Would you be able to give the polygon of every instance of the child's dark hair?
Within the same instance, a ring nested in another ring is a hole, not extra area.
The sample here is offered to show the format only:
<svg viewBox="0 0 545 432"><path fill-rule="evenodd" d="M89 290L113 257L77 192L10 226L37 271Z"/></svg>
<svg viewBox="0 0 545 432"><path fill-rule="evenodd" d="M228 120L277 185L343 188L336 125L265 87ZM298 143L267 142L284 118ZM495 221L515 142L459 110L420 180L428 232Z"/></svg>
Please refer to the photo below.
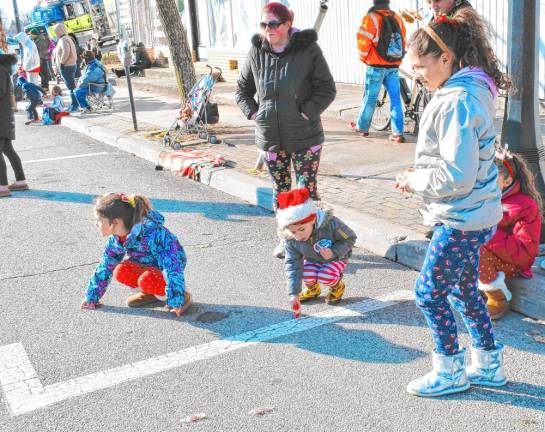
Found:
<svg viewBox="0 0 545 432"><path fill-rule="evenodd" d="M58 94L56 95L62 96L62 88L60 86L56 85L55 84L52 88L52 94Z"/></svg>
<svg viewBox="0 0 545 432"><path fill-rule="evenodd" d="M461 68L470 66L482 68L493 80L499 90L508 91L511 86L511 81L507 75L501 71L499 61L493 51L490 41L492 30L489 24L484 21L473 8L463 8L455 13L453 17L445 17L430 24L431 29L437 34L455 56L454 64ZM409 42L408 47L416 52L419 57L430 54L434 57L440 57L443 51L424 29L420 28L412 36Z"/></svg>
<svg viewBox="0 0 545 432"><path fill-rule="evenodd" d="M543 200L536 186L535 180L536 182L535 176L530 170L524 159L519 155L508 152L505 156L499 157L496 158L496 165L501 176L506 178L510 176L516 181L520 182L520 191L534 200L537 204L540 212L543 218Z"/></svg>
<svg viewBox="0 0 545 432"><path fill-rule="evenodd" d="M136 224L142 221L142 220L152 208L151 204L148 198L138 195L126 195L123 193L111 193L95 199L95 210L99 216L107 218L110 222L117 218L122 219L125 227L129 230Z"/></svg>

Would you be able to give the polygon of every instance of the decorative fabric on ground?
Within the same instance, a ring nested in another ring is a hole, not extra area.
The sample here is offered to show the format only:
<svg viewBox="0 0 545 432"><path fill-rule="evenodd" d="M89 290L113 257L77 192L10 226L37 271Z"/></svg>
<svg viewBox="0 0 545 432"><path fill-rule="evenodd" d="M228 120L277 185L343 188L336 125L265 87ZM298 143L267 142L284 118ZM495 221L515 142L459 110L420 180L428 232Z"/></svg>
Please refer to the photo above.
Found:
<svg viewBox="0 0 545 432"><path fill-rule="evenodd" d="M334 286L341 279L343 270L346 266L346 262L338 261L334 261L323 264L305 260L303 278L305 285L310 285L316 282L320 283L321 285Z"/></svg>
<svg viewBox="0 0 545 432"><path fill-rule="evenodd" d="M306 188L310 191L310 196L314 201L319 199L317 188L317 174L320 160L322 145L317 145L299 152L289 153L285 151L281 151L277 153L267 152L266 163L273 182L273 206L277 209L277 194L280 192L286 192L291 190L292 186L291 167L291 163L293 163L296 178L297 188Z"/></svg>
<svg viewBox="0 0 545 432"><path fill-rule="evenodd" d="M113 275L117 281L134 289L139 288L142 293L160 296L166 295L165 289L166 285L163 275L160 269L156 267L144 266L129 260L125 260L114 269Z"/></svg>
<svg viewBox="0 0 545 432"><path fill-rule="evenodd" d="M475 348L487 350L494 349L495 342L492 324L484 301L478 290L479 249L493 236L494 229L490 228L479 231L461 231L441 225L435 228L427 253L423 267L416 283L416 303L427 319L436 346L435 351L440 354L451 355L459 351L457 328L453 313L450 306L448 297L450 296L453 305L460 313L470 334Z"/></svg>
<svg viewBox="0 0 545 432"><path fill-rule="evenodd" d="M220 155L212 156L202 151L190 149L183 149L178 151L168 152L162 152L160 156L160 165L168 165L170 169L182 175L200 182L200 176L202 168L207 168L223 166L227 163L224 157Z"/></svg>
<svg viewBox="0 0 545 432"><path fill-rule="evenodd" d="M505 262L485 247L482 247L480 253L479 280L484 284L488 284L496 279L498 275L498 272L504 272L506 278L510 278L516 276L518 273L517 267L513 264Z"/></svg>

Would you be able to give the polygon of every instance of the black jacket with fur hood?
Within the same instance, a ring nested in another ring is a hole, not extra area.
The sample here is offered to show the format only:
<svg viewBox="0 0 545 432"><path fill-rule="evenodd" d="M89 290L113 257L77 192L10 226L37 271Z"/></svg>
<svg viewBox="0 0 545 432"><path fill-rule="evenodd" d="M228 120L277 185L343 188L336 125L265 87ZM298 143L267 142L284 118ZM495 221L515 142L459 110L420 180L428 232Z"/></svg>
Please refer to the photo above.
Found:
<svg viewBox="0 0 545 432"><path fill-rule="evenodd" d="M11 75L11 67L17 61L15 56L8 54L0 54L0 138L12 140L15 140L15 126L13 106L13 89Z"/></svg>
<svg viewBox="0 0 545 432"><path fill-rule="evenodd" d="M266 40L261 35L255 35L252 39L252 46L246 60L237 83L238 87L235 96L236 102L249 120L255 112L256 132L256 145L263 150L275 152L284 150L290 153L304 150L324 142L324 135L320 115L334 100L336 93L335 84L326 61L320 48L317 43L317 33L312 29L292 33L288 44L282 53L274 53ZM303 117L303 113L307 116L308 120ZM258 101L253 97L257 94Z"/></svg>

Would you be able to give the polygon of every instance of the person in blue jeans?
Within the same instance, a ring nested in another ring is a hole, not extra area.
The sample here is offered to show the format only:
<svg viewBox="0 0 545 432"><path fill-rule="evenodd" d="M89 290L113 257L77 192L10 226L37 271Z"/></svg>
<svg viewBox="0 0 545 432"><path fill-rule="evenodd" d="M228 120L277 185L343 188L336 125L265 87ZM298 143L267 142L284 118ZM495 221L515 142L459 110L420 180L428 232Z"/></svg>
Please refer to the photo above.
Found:
<svg viewBox="0 0 545 432"><path fill-rule="evenodd" d="M105 70L102 64L95 57L94 53L87 49L83 54L83 60L85 61L86 65L84 69L83 74L78 83L78 88L74 91L79 104L83 110L90 111L90 107L87 98L89 92L98 93L105 91L107 83Z"/></svg>
<svg viewBox="0 0 545 432"><path fill-rule="evenodd" d="M389 0L374 0L374 5L363 18L357 37L360 60L367 65L363 103L356 122L351 124L352 128L365 137L369 135L369 131L378 96L382 85L384 85L390 98L392 133L389 140L400 143L404 141L404 117L400 95L399 66L402 60L406 42L405 38L406 30L402 19L389 8ZM381 34L386 23L396 23L399 28L399 41L398 52L395 57L386 55L390 52L390 46L385 52L380 48Z"/></svg>
<svg viewBox="0 0 545 432"><path fill-rule="evenodd" d="M68 110L70 112L75 112L80 108L74 92L76 85L75 79L77 68L77 49L74 40L67 34L65 25L62 23L58 23L53 28L58 39L54 53L55 64L63 79L70 93L71 99L71 104Z"/></svg>

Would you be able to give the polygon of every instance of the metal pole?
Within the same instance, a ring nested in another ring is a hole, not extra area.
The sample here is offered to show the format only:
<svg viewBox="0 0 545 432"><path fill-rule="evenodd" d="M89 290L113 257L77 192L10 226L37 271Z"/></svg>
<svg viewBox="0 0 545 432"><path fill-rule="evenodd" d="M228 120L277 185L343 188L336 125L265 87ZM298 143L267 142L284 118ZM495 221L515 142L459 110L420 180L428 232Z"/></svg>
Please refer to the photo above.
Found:
<svg viewBox="0 0 545 432"><path fill-rule="evenodd" d="M133 123L134 130L136 131L138 130L135 110L134 97L133 99L132 85L130 75L130 68L131 60L130 49L127 40L122 41L122 47L121 51L123 55L123 61L127 82L127 86L129 94L129 100L130 104Z"/></svg>
<svg viewBox="0 0 545 432"><path fill-rule="evenodd" d="M545 185L544 181L545 167L545 148L541 136L538 115L539 108L538 95L538 45L540 0L518 0L509 2L509 27L507 40L508 52L508 72L513 82L514 89L507 99L502 130L502 144L508 144L511 151L523 157L536 177L537 188L545 198Z"/></svg>
<svg viewBox="0 0 545 432"><path fill-rule="evenodd" d="M17 0L12 0L14 13L15 20L17 31L21 33L22 29L19 15L17 3Z"/></svg>

